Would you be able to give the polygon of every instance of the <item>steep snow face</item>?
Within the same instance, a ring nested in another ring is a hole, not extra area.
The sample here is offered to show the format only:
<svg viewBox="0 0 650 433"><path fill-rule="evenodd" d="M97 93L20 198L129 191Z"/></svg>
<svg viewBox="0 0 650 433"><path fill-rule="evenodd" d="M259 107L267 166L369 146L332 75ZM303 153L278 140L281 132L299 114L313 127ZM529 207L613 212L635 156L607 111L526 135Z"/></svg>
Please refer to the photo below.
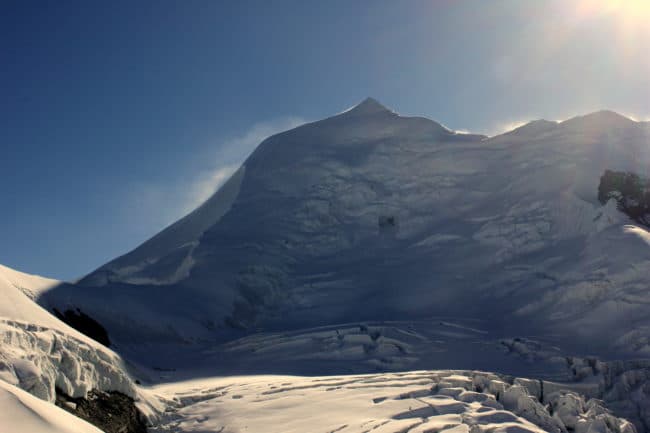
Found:
<svg viewBox="0 0 650 433"><path fill-rule="evenodd" d="M18 386L37 397L50 402L54 401L56 388L70 397L85 397L86 393L93 389L104 391L119 391L130 396L135 396L135 387L125 370L121 359L113 352L58 320L28 297L61 283L57 281L24 274L0 265L0 360L0 384L4 382Z"/></svg>
<svg viewBox="0 0 650 433"><path fill-rule="evenodd" d="M13 287L18 290L31 299L35 298L45 291L61 284L61 281L23 273L0 264L0 284L4 287ZM4 302L0 303L0 315L6 317L11 316L17 319L34 320L34 307L32 303L24 303L19 297L10 302L8 298ZM3 291L2 295L6 297L18 295L16 291L7 289ZM46 321L52 316L45 312L46 316L38 314L38 321Z"/></svg>
<svg viewBox="0 0 650 433"><path fill-rule="evenodd" d="M606 169L640 172L650 169L649 128L611 112L600 112L562 122L534 122L513 132L488 139L482 136L457 134L428 119L401 116L370 99L344 113L270 137L259 145L238 173L203 206L140 247L90 275L78 285L64 285L48 291L39 299L48 306L77 306L104 325L118 345L152 342L183 342L232 338L233 329L284 329L363 320L399 320L444 315L489 319L495 329L563 333L574 348L577 340L591 351L609 354L620 337L646 339L646 333L629 334L650 325L643 307L650 299L645 289L650 268L650 248L635 231L624 228L630 222L610 205L602 206L597 199L599 178Z"/></svg>
<svg viewBox="0 0 650 433"><path fill-rule="evenodd" d="M0 380L0 432L59 433L102 433L99 429L86 422L51 404L41 400L20 389L6 383Z"/></svg>
<svg viewBox="0 0 650 433"><path fill-rule="evenodd" d="M214 195L193 212L170 226L131 252L112 261L79 282L81 285L100 286L115 282L123 282L135 284L155 284L162 285L173 284L187 277L193 264L192 254L202 233L211 226L217 223L222 216L229 211L231 206L238 194L245 171L245 167L241 167Z"/></svg>

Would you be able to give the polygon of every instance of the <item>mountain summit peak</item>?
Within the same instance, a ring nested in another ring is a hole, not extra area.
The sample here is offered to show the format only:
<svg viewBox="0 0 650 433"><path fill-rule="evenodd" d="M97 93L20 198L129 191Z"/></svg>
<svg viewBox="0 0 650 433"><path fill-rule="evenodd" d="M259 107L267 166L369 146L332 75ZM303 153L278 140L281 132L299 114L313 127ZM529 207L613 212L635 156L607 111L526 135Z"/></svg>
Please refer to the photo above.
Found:
<svg viewBox="0 0 650 433"><path fill-rule="evenodd" d="M346 111L346 113L361 114L373 114L383 112L392 113L392 111L383 105L375 99L371 97L367 97L362 101L358 104L354 106L350 109Z"/></svg>
<svg viewBox="0 0 650 433"><path fill-rule="evenodd" d="M619 128L633 125L637 122L629 118L616 112L609 110L601 110L581 116L576 116L561 123L565 126L572 126L582 128L586 130Z"/></svg>

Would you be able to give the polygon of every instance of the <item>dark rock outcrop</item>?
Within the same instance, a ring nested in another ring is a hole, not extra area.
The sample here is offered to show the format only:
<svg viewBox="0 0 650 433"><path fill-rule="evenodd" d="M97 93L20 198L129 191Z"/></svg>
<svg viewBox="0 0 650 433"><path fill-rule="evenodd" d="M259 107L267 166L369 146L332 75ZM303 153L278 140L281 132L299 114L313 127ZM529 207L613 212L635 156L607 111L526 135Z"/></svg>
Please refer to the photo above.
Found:
<svg viewBox="0 0 650 433"><path fill-rule="evenodd" d="M605 204L609 199L613 198L616 200L618 209L630 217L634 221L647 227L650 227L650 180L646 179L635 173L629 172L621 172L606 170L601 177L598 189L598 198L601 203Z"/></svg>
<svg viewBox="0 0 650 433"><path fill-rule="evenodd" d="M119 392L102 392L93 390L84 398L71 398L60 392L57 392L56 405L78 417L96 426L107 433L147 433L147 429L142 415L136 407L133 399Z"/></svg>
<svg viewBox="0 0 650 433"><path fill-rule="evenodd" d="M66 310L62 313L54 307L53 312L58 318L68 325L82 333L107 347L110 347L110 340L106 329L98 322L86 314L79 309L73 310L70 309Z"/></svg>

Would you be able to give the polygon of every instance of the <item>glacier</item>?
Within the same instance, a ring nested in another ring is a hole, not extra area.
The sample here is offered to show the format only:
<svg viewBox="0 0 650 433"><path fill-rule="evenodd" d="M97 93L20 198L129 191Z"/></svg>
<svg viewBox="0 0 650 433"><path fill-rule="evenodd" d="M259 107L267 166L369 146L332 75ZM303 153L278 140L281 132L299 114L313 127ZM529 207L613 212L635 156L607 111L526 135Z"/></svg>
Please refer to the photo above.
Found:
<svg viewBox="0 0 650 433"><path fill-rule="evenodd" d="M616 432L650 431L650 320L647 315L650 232L621 211L615 199L599 201L599 181L606 170L646 174L650 165L650 122L637 122L606 110L558 122L537 120L498 136L458 133L426 118L402 116L369 97L353 108L326 119L302 125L264 140L227 182L201 206L138 247L72 283L47 279L0 267L0 397L15 403L23 390L46 402L54 402L58 394L84 399L94 392L119 392L133 400L152 431L342 431L438 431L478 433L491 431ZM110 337L110 349L63 322L66 310L90 318Z"/></svg>

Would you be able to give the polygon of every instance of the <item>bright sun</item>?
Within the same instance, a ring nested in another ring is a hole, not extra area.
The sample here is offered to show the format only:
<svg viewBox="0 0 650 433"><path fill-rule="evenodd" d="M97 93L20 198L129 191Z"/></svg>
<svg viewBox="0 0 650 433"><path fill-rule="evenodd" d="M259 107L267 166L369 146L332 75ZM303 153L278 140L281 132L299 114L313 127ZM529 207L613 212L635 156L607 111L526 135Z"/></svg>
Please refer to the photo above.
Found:
<svg viewBox="0 0 650 433"><path fill-rule="evenodd" d="M626 21L637 22L644 21L646 25L650 19L650 0L578 0L578 11L586 17L591 17L601 15L615 15Z"/></svg>
<svg viewBox="0 0 650 433"><path fill-rule="evenodd" d="M622 17L629 20L639 20L646 24L647 24L650 17L650 0L608 0L608 3L611 3L613 9L613 13L621 14Z"/></svg>
<svg viewBox="0 0 650 433"><path fill-rule="evenodd" d="M631 56L646 55L642 53L650 42L650 0L577 0L573 5L575 5L573 18L578 21L605 20L610 23L611 36L619 45L624 54Z"/></svg>

